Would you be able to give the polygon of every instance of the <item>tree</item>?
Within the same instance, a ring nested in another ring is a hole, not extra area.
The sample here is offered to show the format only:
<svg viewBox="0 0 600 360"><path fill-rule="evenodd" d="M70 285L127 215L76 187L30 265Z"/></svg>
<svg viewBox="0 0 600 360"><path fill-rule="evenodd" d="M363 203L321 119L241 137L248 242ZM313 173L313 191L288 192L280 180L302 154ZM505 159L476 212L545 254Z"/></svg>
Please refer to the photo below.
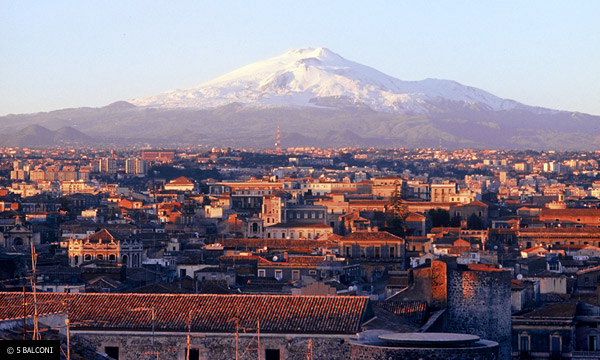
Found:
<svg viewBox="0 0 600 360"><path fill-rule="evenodd" d="M448 211L443 209L431 209L428 213L432 223L432 227L445 227L449 226L450 220L450 215Z"/></svg>
<svg viewBox="0 0 600 360"><path fill-rule="evenodd" d="M484 223L482 219L478 216L476 214L472 214L467 220L467 228L473 230L483 230L484 228Z"/></svg>
<svg viewBox="0 0 600 360"><path fill-rule="evenodd" d="M450 219L449 226L452 227L461 227L461 224L462 220L461 216L457 215L455 215Z"/></svg>
<svg viewBox="0 0 600 360"><path fill-rule="evenodd" d="M395 189L390 198L387 209L386 214L386 229L391 233L398 236L405 236L406 234L405 220L409 213L407 205L402 201L400 187L397 183Z"/></svg>

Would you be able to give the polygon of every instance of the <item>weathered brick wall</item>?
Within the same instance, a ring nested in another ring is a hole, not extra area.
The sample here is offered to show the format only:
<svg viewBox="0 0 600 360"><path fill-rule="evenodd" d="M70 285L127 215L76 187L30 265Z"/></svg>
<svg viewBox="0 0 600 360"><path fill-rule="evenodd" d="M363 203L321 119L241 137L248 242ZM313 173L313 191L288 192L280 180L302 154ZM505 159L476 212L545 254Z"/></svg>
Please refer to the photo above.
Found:
<svg viewBox="0 0 600 360"><path fill-rule="evenodd" d="M448 296L447 319L447 331L452 332L479 335L481 338L495 341L499 343L499 359L504 360L510 359L511 345L511 306L510 275L509 271L487 271L453 270L448 272Z"/></svg>
<svg viewBox="0 0 600 360"><path fill-rule="evenodd" d="M498 346L477 348L436 348L438 349L400 348L374 346L351 344L351 360L449 360L494 360L498 359Z"/></svg>
<svg viewBox="0 0 600 360"><path fill-rule="evenodd" d="M119 346L120 360L137 360L149 358L149 354L152 350L152 334L117 334L109 333L99 334L79 333L78 335L90 341L97 350L104 352L105 346ZM279 336L261 336L261 359L265 358L265 349L279 349L281 359L296 360L305 360L309 347L309 337ZM220 336L192 337L192 347L200 349L200 359L221 360L230 360L235 359L235 337L231 334ZM320 336L311 338L314 359L341 360L350 360L350 345L348 340L337 338ZM161 360L185 360L186 342L186 334L155 335L155 346ZM249 336L240 334L238 349L239 358L249 345L251 339L255 334ZM257 350L248 350L242 358L246 360L258 359ZM249 348L257 349L256 337Z"/></svg>

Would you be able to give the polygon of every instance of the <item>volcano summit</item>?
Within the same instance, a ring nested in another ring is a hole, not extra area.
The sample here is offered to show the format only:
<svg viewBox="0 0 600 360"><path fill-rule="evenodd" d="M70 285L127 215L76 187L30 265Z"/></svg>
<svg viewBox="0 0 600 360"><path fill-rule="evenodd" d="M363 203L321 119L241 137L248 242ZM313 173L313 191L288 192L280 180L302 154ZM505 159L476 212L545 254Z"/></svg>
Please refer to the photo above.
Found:
<svg viewBox="0 0 600 360"><path fill-rule="evenodd" d="M120 102L101 108L83 108L24 115L11 115L0 118L0 129L9 134L29 125L40 125L52 130L68 126L97 138L160 143L200 143L213 145L271 147L274 141L276 122L281 124L283 146L395 146L420 147L437 146L442 140L444 147L580 150L594 149L600 137L600 117L525 105L512 100L499 98L485 91L447 80L427 79L420 81L405 81L394 78L372 68L346 59L325 47L292 50L278 56L248 65L191 89L171 91L149 97Z"/></svg>

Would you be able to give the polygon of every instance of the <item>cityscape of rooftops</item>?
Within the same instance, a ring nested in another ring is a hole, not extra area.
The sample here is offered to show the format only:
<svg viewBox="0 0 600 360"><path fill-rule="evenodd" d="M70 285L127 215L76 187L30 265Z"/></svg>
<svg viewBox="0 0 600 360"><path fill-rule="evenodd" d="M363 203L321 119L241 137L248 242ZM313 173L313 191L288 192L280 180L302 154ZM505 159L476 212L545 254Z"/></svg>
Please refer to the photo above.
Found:
<svg viewBox="0 0 600 360"><path fill-rule="evenodd" d="M0 33L4 34L0 97L0 359L185 360L435 360L600 359L600 109L598 23L599 2L500 1L451 3L359 2L246 3L152 2L0 2Z"/></svg>

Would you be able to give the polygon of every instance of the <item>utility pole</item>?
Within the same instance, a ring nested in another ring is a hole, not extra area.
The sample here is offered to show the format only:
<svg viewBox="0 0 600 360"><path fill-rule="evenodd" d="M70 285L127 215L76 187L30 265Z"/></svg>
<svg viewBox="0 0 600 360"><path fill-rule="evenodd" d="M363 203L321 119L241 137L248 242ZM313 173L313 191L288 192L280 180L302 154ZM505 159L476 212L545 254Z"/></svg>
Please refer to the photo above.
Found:
<svg viewBox="0 0 600 360"><path fill-rule="evenodd" d="M33 340L41 340L40 336L38 320L37 294L36 289L36 275L37 255L33 239L30 239L32 269L31 286L32 286L34 307L33 328L34 326L33 333Z"/></svg>
<svg viewBox="0 0 600 360"><path fill-rule="evenodd" d="M23 321L23 340L26 340L27 326L27 308L26 293L25 282L24 280L22 285L23 295Z"/></svg>
<svg viewBox="0 0 600 360"><path fill-rule="evenodd" d="M188 332L186 341L187 345L187 347L186 360L190 360L189 359L191 348L191 337L192 339L191 331L192 315L194 311L193 309L189 311L188 322ZM202 335L194 335L194 337L205 337Z"/></svg>
<svg viewBox="0 0 600 360"><path fill-rule="evenodd" d="M311 338L309 338L308 345L308 350L306 356L307 354L307 360L313 360L313 342Z"/></svg>
<svg viewBox="0 0 600 360"><path fill-rule="evenodd" d="M67 309L65 323L66 327L67 343L67 360L70 360L70 318L69 320L70 312L70 301L69 297L70 291L67 284L66 290L67 292L67 297L66 301Z"/></svg>
<svg viewBox="0 0 600 360"><path fill-rule="evenodd" d="M239 336L239 318L235 318L236 327L235 338L235 350L236 360L239 360L238 354Z"/></svg>

